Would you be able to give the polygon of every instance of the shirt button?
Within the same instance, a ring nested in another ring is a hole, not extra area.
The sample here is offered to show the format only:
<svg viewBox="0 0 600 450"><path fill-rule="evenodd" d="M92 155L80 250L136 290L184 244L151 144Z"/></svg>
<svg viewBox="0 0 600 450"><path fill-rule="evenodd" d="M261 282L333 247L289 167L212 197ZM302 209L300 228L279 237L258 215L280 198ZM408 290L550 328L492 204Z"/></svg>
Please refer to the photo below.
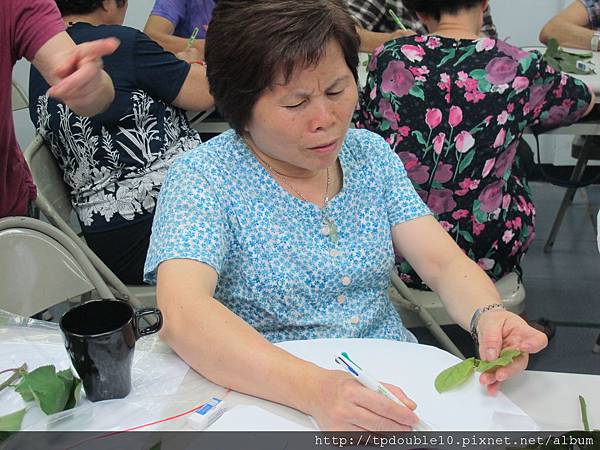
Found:
<svg viewBox="0 0 600 450"><path fill-rule="evenodd" d="M346 296L342 294L337 297L337 301L340 305L344 304L346 300Z"/></svg>
<svg viewBox="0 0 600 450"><path fill-rule="evenodd" d="M351 283L351 278L348 276L344 276L343 278L342 276L341 283L345 286L349 286Z"/></svg>
<svg viewBox="0 0 600 450"><path fill-rule="evenodd" d="M330 256L333 257L337 257L341 256L341 252L340 251L335 249L331 249L329 252Z"/></svg>
<svg viewBox="0 0 600 450"><path fill-rule="evenodd" d="M351 323L355 325L359 323L360 319L358 316L352 316L350 320Z"/></svg>
<svg viewBox="0 0 600 450"><path fill-rule="evenodd" d="M330 229L329 225L326 224L321 227L321 234L325 236L328 236L330 233Z"/></svg>

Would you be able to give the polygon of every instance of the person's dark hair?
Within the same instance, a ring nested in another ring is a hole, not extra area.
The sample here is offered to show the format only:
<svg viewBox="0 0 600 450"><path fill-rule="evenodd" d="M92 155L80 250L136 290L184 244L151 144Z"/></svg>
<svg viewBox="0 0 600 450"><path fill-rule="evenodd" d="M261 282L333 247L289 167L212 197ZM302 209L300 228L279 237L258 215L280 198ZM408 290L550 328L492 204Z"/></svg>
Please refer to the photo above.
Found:
<svg viewBox="0 0 600 450"><path fill-rule="evenodd" d="M74 14L87 14L93 12L101 7L103 3L103 0L55 0L55 1L62 16ZM128 0L116 0L117 7L123 6Z"/></svg>
<svg viewBox="0 0 600 450"><path fill-rule="evenodd" d="M470 9L477 5L480 5L485 0L403 0L404 6L410 10L425 14L439 21L443 14L455 14L461 10Z"/></svg>
<svg viewBox="0 0 600 450"><path fill-rule="evenodd" d="M357 74L359 39L354 22L346 10L344 0L219 0L213 12L206 39L205 55L210 92L218 109L237 133L242 133L251 116L252 108L265 89L270 88L281 73L286 81L297 68L311 67L319 62L330 40L336 41L341 47L346 63L357 81Z"/></svg>

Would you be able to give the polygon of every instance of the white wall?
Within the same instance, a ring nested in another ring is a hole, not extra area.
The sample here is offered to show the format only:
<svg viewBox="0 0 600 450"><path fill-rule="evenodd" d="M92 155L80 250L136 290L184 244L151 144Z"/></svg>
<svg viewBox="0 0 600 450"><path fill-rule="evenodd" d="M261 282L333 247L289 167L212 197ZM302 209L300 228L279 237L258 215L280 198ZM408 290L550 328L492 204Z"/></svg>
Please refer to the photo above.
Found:
<svg viewBox="0 0 600 450"><path fill-rule="evenodd" d="M501 37L508 38L511 43L521 46L534 46L539 45L538 36L539 31L545 22L570 2L572 0L491 0L490 2L494 18ZM546 137L541 137L542 157L542 162L553 162L557 164L570 164L574 161L569 157L563 156L571 152L563 150L570 147L571 137ZM129 2L128 10L125 21L126 25L142 29L155 0L134 0ZM15 113L15 124L19 143L23 148L32 140L34 133L33 127L30 122L28 112L25 110ZM27 93L28 83L29 63L23 60L17 63L13 75ZM558 147L562 151L555 151Z"/></svg>

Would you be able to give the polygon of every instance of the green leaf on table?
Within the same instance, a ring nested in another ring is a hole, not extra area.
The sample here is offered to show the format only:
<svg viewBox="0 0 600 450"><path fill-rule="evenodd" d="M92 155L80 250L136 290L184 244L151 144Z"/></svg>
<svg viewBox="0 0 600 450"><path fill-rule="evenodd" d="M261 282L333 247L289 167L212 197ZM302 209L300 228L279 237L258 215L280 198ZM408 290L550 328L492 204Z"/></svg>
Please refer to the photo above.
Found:
<svg viewBox="0 0 600 450"><path fill-rule="evenodd" d="M28 382L26 378L22 378L20 382L16 385L15 390L15 391L21 395L22 399L26 402L34 401L35 399L32 392L31 391Z"/></svg>
<svg viewBox="0 0 600 450"><path fill-rule="evenodd" d="M548 41L546 50L546 54L550 56L551 56L555 55L558 51L559 47L558 41L553 38Z"/></svg>
<svg viewBox="0 0 600 450"><path fill-rule="evenodd" d="M10 414L0 417L0 432L11 432L20 430L23 419L26 412L25 408Z"/></svg>
<svg viewBox="0 0 600 450"><path fill-rule="evenodd" d="M466 382L474 372L475 364L475 358L471 357L461 362L442 371L435 379L435 388L440 393L456 388Z"/></svg>
<svg viewBox="0 0 600 450"><path fill-rule="evenodd" d="M482 373L501 367L506 366L512 363L514 359L520 355L522 351L515 349L504 349L501 353L500 357L490 361L486 361L482 360L477 365L477 371Z"/></svg>
<svg viewBox="0 0 600 450"><path fill-rule="evenodd" d="M49 415L63 410L69 399L70 391L66 386L62 378L57 375L53 365L39 367L34 370L23 377L23 382L27 384L30 391L34 398L44 413Z"/></svg>
<svg viewBox="0 0 600 450"><path fill-rule="evenodd" d="M68 393L68 399L65 405L64 410L73 409L80 397L81 389L81 380L74 376L70 369L65 369L65 370L58 372L57 375L63 382Z"/></svg>

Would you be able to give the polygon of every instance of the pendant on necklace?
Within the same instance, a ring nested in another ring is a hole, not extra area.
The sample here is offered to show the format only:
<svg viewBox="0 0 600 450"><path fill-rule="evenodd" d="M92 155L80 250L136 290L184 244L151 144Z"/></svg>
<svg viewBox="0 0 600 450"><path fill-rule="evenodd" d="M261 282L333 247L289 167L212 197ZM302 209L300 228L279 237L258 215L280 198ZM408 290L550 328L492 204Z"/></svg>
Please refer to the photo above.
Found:
<svg viewBox="0 0 600 450"><path fill-rule="evenodd" d="M328 218L326 218L321 230L321 231L323 235L327 235L332 243L337 243L339 239L337 227L334 221Z"/></svg>

